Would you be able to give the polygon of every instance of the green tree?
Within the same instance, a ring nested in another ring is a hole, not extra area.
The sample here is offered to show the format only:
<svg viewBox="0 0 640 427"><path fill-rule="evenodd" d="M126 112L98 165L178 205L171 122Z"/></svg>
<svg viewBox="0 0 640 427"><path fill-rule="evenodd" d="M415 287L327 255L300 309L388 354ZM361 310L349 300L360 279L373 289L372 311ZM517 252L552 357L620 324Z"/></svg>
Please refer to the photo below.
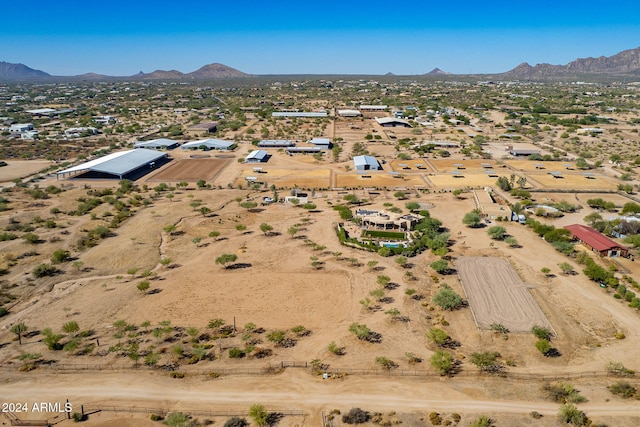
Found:
<svg viewBox="0 0 640 427"><path fill-rule="evenodd" d="M52 265L43 263L38 265L32 270L32 275L36 278L40 278L48 276L53 276L58 273L58 272L57 268Z"/></svg>
<svg viewBox="0 0 640 427"><path fill-rule="evenodd" d="M299 231L298 227L294 226L288 228L287 232L293 239L297 233Z"/></svg>
<svg viewBox="0 0 640 427"><path fill-rule="evenodd" d="M534 325L531 330L535 337L541 340L545 340L549 341L551 338L551 332L547 327L536 325Z"/></svg>
<svg viewBox="0 0 640 427"><path fill-rule="evenodd" d="M52 264L57 264L65 262L69 260L70 260L71 256L70 252L62 249L55 250L52 256L51 259Z"/></svg>
<svg viewBox="0 0 640 427"><path fill-rule="evenodd" d="M452 290L449 286L445 284L440 289L434 296L432 300L437 305L446 310L454 310L462 306L463 302L462 297Z"/></svg>
<svg viewBox="0 0 640 427"><path fill-rule="evenodd" d="M558 267L562 270L563 274L573 274L575 270L574 269L572 265L566 262L562 262L558 264Z"/></svg>
<svg viewBox="0 0 640 427"><path fill-rule="evenodd" d="M22 236L22 237L25 241L25 242L33 245L39 243L40 239L38 235L34 233L29 232Z"/></svg>
<svg viewBox="0 0 640 427"><path fill-rule="evenodd" d="M560 421L566 424L570 424L574 426L587 426L588 419L585 413L581 411L574 405L570 403L566 403L560 407L559 414Z"/></svg>
<svg viewBox="0 0 640 427"><path fill-rule="evenodd" d="M137 288L141 293L146 294L150 286L150 282L148 281L141 281L141 282L137 284Z"/></svg>
<svg viewBox="0 0 640 427"><path fill-rule="evenodd" d="M536 342L535 346L543 355L547 355L551 351L552 347L548 339L540 339Z"/></svg>
<svg viewBox="0 0 640 427"><path fill-rule="evenodd" d="M507 177L499 177L496 182L496 184L501 190L506 191L510 191L513 187L511 183Z"/></svg>
<svg viewBox="0 0 640 427"><path fill-rule="evenodd" d="M504 227L500 226L492 226L487 230L487 234L493 239L498 240L503 240L506 234L506 230Z"/></svg>
<svg viewBox="0 0 640 427"><path fill-rule="evenodd" d="M448 261L444 260L445 259L441 259L435 261L430 264L430 267L438 273L443 274L449 271L450 267Z"/></svg>
<svg viewBox="0 0 640 427"><path fill-rule="evenodd" d="M173 412L168 415L165 420L165 424L170 427L188 427L190 424L190 418L188 415L181 412Z"/></svg>
<svg viewBox="0 0 640 427"><path fill-rule="evenodd" d="M392 360L386 357L385 357L380 356L375 359L376 364L380 365L383 369L390 370L398 367L398 364Z"/></svg>
<svg viewBox="0 0 640 427"><path fill-rule="evenodd" d="M223 254L216 258L215 263L218 264L222 265L225 269L229 267L229 264L235 262L237 259L237 255L233 254Z"/></svg>
<svg viewBox="0 0 640 427"><path fill-rule="evenodd" d="M266 223L261 223L260 225L260 229L263 233L266 236L270 235L273 230L273 227L270 225Z"/></svg>
<svg viewBox="0 0 640 427"><path fill-rule="evenodd" d="M259 404L253 404L249 409L248 415L259 427L263 427L267 425L269 417L269 413L265 409L263 405Z"/></svg>
<svg viewBox="0 0 640 427"><path fill-rule="evenodd" d="M481 216L476 212L471 211L466 214L465 214L462 220L463 224L469 227L474 228L478 227L481 223Z"/></svg>
<svg viewBox="0 0 640 427"><path fill-rule="evenodd" d="M16 334L19 342L19 345L21 345L21 339L23 334L28 330L28 326L23 322L18 322L20 323L15 324L10 328L10 332Z"/></svg>
<svg viewBox="0 0 640 427"><path fill-rule="evenodd" d="M484 352L475 352L471 354L470 362L478 367L482 371L487 372L491 372L501 368L497 362L497 358L501 355L497 352L492 352L486 351Z"/></svg>
<svg viewBox="0 0 640 427"><path fill-rule="evenodd" d="M449 335L443 330L439 328L430 328L426 335L429 339L435 343L436 345L441 347L447 344L451 339Z"/></svg>
<svg viewBox="0 0 640 427"><path fill-rule="evenodd" d="M64 323L62 327L63 332L64 332L71 335L75 337L79 331L80 330L79 325L76 321L70 321L65 323Z"/></svg>
<svg viewBox="0 0 640 427"><path fill-rule="evenodd" d="M246 229L247 228L246 225L241 224L237 224L235 227L237 231L241 232L239 233L244 233L244 232Z"/></svg>
<svg viewBox="0 0 640 427"><path fill-rule="evenodd" d="M430 358L430 363L433 368L443 376L452 374L455 366L454 360L452 355L448 352L441 350L437 350Z"/></svg>
<svg viewBox="0 0 640 427"><path fill-rule="evenodd" d="M494 425L494 422L488 417L484 415L481 415L472 422L471 427L490 427Z"/></svg>
<svg viewBox="0 0 640 427"><path fill-rule="evenodd" d="M371 336L372 332L367 326L363 324L354 323L350 325L349 330L351 332L360 340L366 340Z"/></svg>
<svg viewBox="0 0 640 427"><path fill-rule="evenodd" d="M411 202L407 202L405 205L406 209L407 209L412 212L415 212L419 211L421 207L420 203L413 201Z"/></svg>
<svg viewBox="0 0 640 427"><path fill-rule="evenodd" d="M62 345L58 342L64 337L60 334L54 334L50 328L44 328L42 331L43 336L45 337L43 341L49 350L62 350Z"/></svg>
<svg viewBox="0 0 640 427"><path fill-rule="evenodd" d="M163 229L167 234L172 235L176 232L176 226L174 225L168 225L163 228Z"/></svg>
<svg viewBox="0 0 640 427"><path fill-rule="evenodd" d="M20 369L23 371L30 371L35 369L36 362L42 358L42 355L39 353L24 353L17 357L19 360L24 362L23 366Z"/></svg>
<svg viewBox="0 0 640 427"><path fill-rule="evenodd" d="M205 206L204 206L199 209L199 210L203 217L206 217L211 211L211 209Z"/></svg>
<svg viewBox="0 0 640 427"><path fill-rule="evenodd" d="M517 239L511 236L504 238L504 242L508 244L511 247L518 247L519 245L519 243Z"/></svg>

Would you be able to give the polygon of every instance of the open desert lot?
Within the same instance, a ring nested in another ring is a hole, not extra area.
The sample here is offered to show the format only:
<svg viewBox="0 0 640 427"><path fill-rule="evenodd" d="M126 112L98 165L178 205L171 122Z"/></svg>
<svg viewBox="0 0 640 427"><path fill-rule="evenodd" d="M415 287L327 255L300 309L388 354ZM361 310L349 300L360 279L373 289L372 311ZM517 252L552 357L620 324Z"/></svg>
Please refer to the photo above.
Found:
<svg viewBox="0 0 640 427"><path fill-rule="evenodd" d="M182 159L173 161L168 164L159 171L145 178L146 181L155 182L177 182L181 181L194 182L202 179L206 181L212 181L223 169L229 165L231 161L226 159L220 159L204 158L202 159Z"/></svg>
<svg viewBox="0 0 640 427"><path fill-rule="evenodd" d="M615 190L619 182L607 176L601 175L585 176L580 173L572 172L556 171L561 173L558 177L548 173L533 173L526 175L529 179L530 184L535 185L537 182L541 188L552 189L578 190Z"/></svg>
<svg viewBox="0 0 640 427"><path fill-rule="evenodd" d="M434 168L430 167L430 161L425 158L418 158L420 159L402 160L393 160L388 163L392 171L401 173L410 172L416 173L417 172L421 173L434 172Z"/></svg>
<svg viewBox="0 0 640 427"><path fill-rule="evenodd" d="M18 178L23 178L36 173L51 166L52 162L44 160L38 161L37 160L33 161L9 160L6 166L0 167L0 183L8 182Z"/></svg>
<svg viewBox="0 0 640 427"><path fill-rule="evenodd" d="M5 402L71 401L74 412L89 409L89 427L147 427L176 424L150 418L180 411L193 417L179 427L263 425L247 413L253 404L265 405L269 427L347 427L342 416L358 406L372 416L362 427L473 427L481 414L491 418L493 427L560 427L558 393L573 387L587 400L576 403L594 426L633 427L640 425L638 343L640 339L640 238L637 224L620 220L621 212L640 215L638 84L540 83L527 80L481 82L438 73L415 76L261 76L154 81L155 72L129 78L95 82L93 76L62 84L0 84L0 115L6 128L0 136L0 157L10 164L0 170L0 257L0 395ZM606 258L569 236L563 226L589 224L629 250L630 258ZM57 179L54 169L41 178L38 172L54 164L51 158L85 174ZM550 161L532 161L509 154L506 147L537 150ZM375 156L383 170L356 170L355 156ZM182 150L180 145L209 138L217 150ZM601 211L586 204L596 197L615 204L617 209ZM60 117L40 116L38 110L59 101ZM67 427L66 414L47 413L49 423ZM361 109L360 118L339 117L339 109ZM39 135L14 132L21 123L31 123ZM527 221L502 221L510 211L529 217ZM268 156L247 160L247 155L263 145ZM587 162L589 177L574 166L578 157ZM558 209L546 217L535 205L548 205ZM287 151L292 144L301 151L323 146L306 154ZM18 418L37 420L39 413L21 413ZM11 425L12 416L0 414L0 424ZM227 423L235 414L248 420ZM206 68L188 76L210 74ZM158 151L132 149L142 145Z"/></svg>
<svg viewBox="0 0 640 427"><path fill-rule="evenodd" d="M239 177L235 181L234 185L246 185L246 177L256 177L258 183L267 183L269 186L274 185L277 187L293 187L297 186L301 188L329 188L332 170L326 169L296 169L292 168L284 169L275 168L270 166L256 164L251 167L262 167L262 173L256 172L246 164Z"/></svg>
<svg viewBox="0 0 640 427"><path fill-rule="evenodd" d="M482 166L485 164L490 165L494 168L496 168L496 162L492 160L482 159L429 159L427 164L431 165L434 170L438 172L444 172L449 173L453 171L470 172L482 172L485 168ZM497 172L501 171L498 167Z"/></svg>
<svg viewBox="0 0 640 427"><path fill-rule="evenodd" d="M508 178L509 174L505 173L506 171L499 169L496 174L497 176L490 176L484 173L466 173L463 169L459 175L445 174L430 174L427 178L430 183L436 188L461 188L470 187L474 188L491 186L495 186L495 183L499 176L504 176Z"/></svg>
<svg viewBox="0 0 640 427"><path fill-rule="evenodd" d="M411 188L423 188L427 186L422 174L400 174L395 176L383 171L364 171L362 175L351 173L338 173L335 175L336 187L345 188L363 187L390 188L406 187Z"/></svg>
<svg viewBox="0 0 640 427"><path fill-rule="evenodd" d="M569 170L575 170L575 162L569 161L544 161L522 160L504 160L503 164L507 165L517 171L532 172L538 172L542 171L546 172L555 171L564 173Z"/></svg>
<svg viewBox="0 0 640 427"><path fill-rule="evenodd" d="M507 260L499 258L483 257L461 257L456 260L456 267L473 313L477 326L483 329L487 329L493 324L502 324L510 330L516 332L528 332L534 326L552 327L529 292L526 285L512 268Z"/></svg>

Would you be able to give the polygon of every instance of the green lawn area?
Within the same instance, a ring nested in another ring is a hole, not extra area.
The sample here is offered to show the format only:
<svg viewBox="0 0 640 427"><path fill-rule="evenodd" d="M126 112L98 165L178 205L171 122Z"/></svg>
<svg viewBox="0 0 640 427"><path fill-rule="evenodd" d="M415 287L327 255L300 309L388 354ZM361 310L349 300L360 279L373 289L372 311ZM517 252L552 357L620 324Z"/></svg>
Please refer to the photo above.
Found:
<svg viewBox="0 0 640 427"><path fill-rule="evenodd" d="M363 237L367 237L387 239L393 239L404 240L406 237L404 232L381 231L373 230L363 230Z"/></svg>

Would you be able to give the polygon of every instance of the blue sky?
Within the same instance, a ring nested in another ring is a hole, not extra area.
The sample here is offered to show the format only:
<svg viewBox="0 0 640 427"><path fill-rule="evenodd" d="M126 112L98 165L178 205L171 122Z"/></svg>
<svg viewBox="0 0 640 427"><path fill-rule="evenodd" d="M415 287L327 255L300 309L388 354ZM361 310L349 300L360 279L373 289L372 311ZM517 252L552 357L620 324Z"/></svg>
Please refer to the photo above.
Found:
<svg viewBox="0 0 640 427"><path fill-rule="evenodd" d="M112 75L127 75L159 69L191 72L205 64L218 62L251 74L423 74L436 67L455 74L505 72L522 62L564 64L579 57L608 56L640 46L640 1L634 0L609 2L563 1L495 1L491 2L418 0L412 2L327 0L315 2L297 1L170 1L117 0L105 1L33 0L27 3L14 1L4 4L0 26L0 61L19 63L57 75L73 75L91 72Z"/></svg>

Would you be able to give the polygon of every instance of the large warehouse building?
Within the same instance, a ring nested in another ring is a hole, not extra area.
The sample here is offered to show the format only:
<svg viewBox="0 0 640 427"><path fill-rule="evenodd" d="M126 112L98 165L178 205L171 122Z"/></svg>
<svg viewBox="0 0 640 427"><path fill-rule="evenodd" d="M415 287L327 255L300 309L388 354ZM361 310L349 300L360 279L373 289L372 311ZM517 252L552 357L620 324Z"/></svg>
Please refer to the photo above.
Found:
<svg viewBox="0 0 640 427"><path fill-rule="evenodd" d="M129 179L134 180L143 176L159 166L167 162L168 158L167 154L153 150L143 148L139 148L110 154L61 171L57 172L57 178L77 177L80 176L84 179Z"/></svg>

